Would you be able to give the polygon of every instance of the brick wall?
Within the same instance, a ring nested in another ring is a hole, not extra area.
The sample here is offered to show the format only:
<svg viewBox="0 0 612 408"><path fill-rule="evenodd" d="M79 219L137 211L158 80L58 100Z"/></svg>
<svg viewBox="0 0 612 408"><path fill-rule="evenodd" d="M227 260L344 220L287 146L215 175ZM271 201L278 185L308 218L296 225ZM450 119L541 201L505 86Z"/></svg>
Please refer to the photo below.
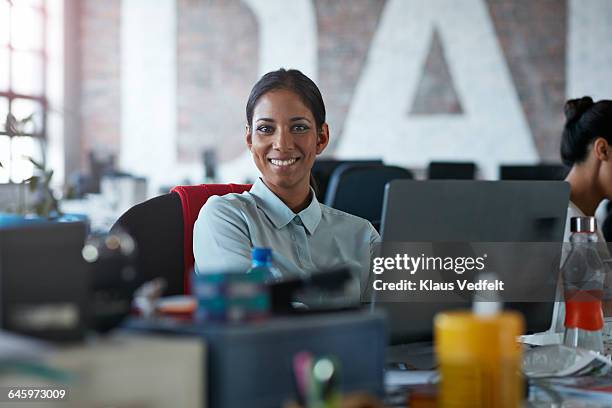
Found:
<svg viewBox="0 0 612 408"><path fill-rule="evenodd" d="M238 0L177 0L177 126L179 159L187 162L200 160L200 152L207 147L215 146L222 161L233 159L244 151L244 106L251 86L258 78L258 31L256 18L245 4ZM539 154L543 160L557 161L559 136L563 121L561 112L565 94L565 65L567 4L560 0L486 0L486 5ZM332 138L327 154L332 154L339 137L384 6L385 0L313 0L316 15L318 39L318 81L326 102ZM93 149L103 153L115 153L119 150L120 106L120 0L84 0L81 19L82 123L83 150ZM418 97L408 114L462 113L462 108L452 88L452 79L445 64L443 44L433 38L419 88ZM373 103L385 103L382 93Z"/></svg>
<svg viewBox="0 0 612 408"><path fill-rule="evenodd" d="M498 38L513 78L515 86L532 133L538 152L543 160L559 161L559 140L564 121L563 106L565 99L567 5L565 1L556 0L509 1L507 0L487 0L491 16L494 23Z"/></svg>
<svg viewBox="0 0 612 408"><path fill-rule="evenodd" d="M120 6L120 0L83 0L81 4L80 37L81 75L82 80L80 101L81 129L82 144L81 165L86 166L86 158L87 152L92 150L101 155L118 154L120 139Z"/></svg>
<svg viewBox="0 0 612 408"><path fill-rule="evenodd" d="M200 160L200 152L205 148L216 147L220 160L227 160L236 156L245 147L244 132L245 117L244 106L251 87L257 79L258 33L256 21L249 9L239 0L177 0L177 75L178 141L179 159L189 161Z"/></svg>

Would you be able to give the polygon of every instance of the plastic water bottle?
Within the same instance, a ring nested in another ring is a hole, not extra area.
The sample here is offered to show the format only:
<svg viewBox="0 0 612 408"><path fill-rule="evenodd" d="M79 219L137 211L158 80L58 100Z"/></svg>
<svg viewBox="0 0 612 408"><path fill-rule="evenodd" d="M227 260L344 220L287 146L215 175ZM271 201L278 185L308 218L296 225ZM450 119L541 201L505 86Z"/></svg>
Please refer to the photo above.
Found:
<svg viewBox="0 0 612 408"><path fill-rule="evenodd" d="M594 217L572 217L571 221L570 252L562 268L565 304L565 325L564 345L583 348L603 353L603 344L602 331L604 324L602 308L603 285L605 276L605 269L596 247L597 240L596 227L596 221Z"/></svg>
<svg viewBox="0 0 612 408"><path fill-rule="evenodd" d="M280 271L272 265L272 251L270 248L254 247L252 250L252 265L248 272L249 273L253 273L260 274L265 282L272 282L281 280L282 276Z"/></svg>

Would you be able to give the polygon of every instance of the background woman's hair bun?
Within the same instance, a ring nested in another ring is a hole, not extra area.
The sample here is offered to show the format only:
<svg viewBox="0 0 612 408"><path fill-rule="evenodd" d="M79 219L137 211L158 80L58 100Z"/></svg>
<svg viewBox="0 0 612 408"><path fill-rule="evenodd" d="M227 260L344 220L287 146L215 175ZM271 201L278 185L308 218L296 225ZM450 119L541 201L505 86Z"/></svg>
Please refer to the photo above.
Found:
<svg viewBox="0 0 612 408"><path fill-rule="evenodd" d="M565 116L568 124L575 122L580 119L580 118L588 109L592 107L594 103L592 98L589 96L585 96L581 98L568 100L565 104L564 109Z"/></svg>

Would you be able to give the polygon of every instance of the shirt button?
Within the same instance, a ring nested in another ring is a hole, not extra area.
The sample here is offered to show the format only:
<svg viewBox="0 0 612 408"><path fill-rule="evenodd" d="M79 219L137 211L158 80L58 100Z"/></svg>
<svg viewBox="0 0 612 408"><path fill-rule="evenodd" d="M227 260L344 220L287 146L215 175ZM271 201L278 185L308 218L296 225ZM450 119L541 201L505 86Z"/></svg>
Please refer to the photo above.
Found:
<svg viewBox="0 0 612 408"><path fill-rule="evenodd" d="M296 241L296 238L294 234L291 234L291 239L292 241Z"/></svg>

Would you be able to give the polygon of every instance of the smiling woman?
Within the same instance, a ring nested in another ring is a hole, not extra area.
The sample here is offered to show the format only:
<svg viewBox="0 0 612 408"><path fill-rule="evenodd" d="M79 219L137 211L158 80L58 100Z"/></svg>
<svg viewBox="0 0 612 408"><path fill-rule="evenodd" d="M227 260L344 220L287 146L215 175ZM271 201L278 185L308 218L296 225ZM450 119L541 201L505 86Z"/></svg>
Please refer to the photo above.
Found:
<svg viewBox="0 0 612 408"><path fill-rule="evenodd" d="M293 91L279 89L267 93L260 97L253 113L252 126L247 124L247 144L267 186L290 208L295 212L299 212L308 205L310 192L309 188L310 174L316 155L320 154L328 143L328 126L324 123L317 123L311 111Z"/></svg>
<svg viewBox="0 0 612 408"><path fill-rule="evenodd" d="M213 197L202 208L194 228L194 254L198 273L218 272L226 270L245 271L250 267L251 247L272 247L275 264L284 276L307 276L313 271L342 266L350 267L362 284L366 281L373 244L379 240L379 235L368 221L320 204L310 183L312 167L316 156L324 150L329 141L329 132L325 117L325 108L320 91L311 80L299 71L282 69L265 74L253 87L246 106L246 144L261 175L249 192Z"/></svg>

